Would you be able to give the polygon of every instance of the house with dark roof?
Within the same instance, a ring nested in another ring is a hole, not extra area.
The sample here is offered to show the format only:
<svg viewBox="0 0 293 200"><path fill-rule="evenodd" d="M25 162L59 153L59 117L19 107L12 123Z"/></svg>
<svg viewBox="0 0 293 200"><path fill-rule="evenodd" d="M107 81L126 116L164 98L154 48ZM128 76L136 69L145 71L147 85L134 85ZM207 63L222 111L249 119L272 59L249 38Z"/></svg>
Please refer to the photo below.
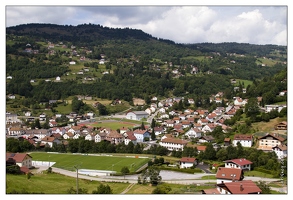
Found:
<svg viewBox="0 0 293 200"><path fill-rule="evenodd" d="M180 168L189 168L197 165L197 159L195 158L186 157L182 157L179 161Z"/></svg>
<svg viewBox="0 0 293 200"><path fill-rule="evenodd" d="M226 169L227 168L238 168L244 170L251 170L251 165L254 164L250 161L244 158L238 158L240 159L236 159L228 160L224 161Z"/></svg>
<svg viewBox="0 0 293 200"><path fill-rule="evenodd" d="M238 168L232 168L218 167L218 169L216 175L217 180L217 184L225 182L240 181L244 179L244 174L242 169Z"/></svg>

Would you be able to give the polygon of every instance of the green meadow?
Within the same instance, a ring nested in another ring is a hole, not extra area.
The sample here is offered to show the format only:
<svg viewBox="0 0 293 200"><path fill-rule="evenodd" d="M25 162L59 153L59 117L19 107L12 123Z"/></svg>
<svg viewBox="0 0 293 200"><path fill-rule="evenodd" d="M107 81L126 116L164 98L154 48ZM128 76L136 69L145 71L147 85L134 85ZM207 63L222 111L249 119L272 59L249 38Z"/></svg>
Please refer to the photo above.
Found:
<svg viewBox="0 0 293 200"><path fill-rule="evenodd" d="M33 161L56 162L52 167L60 168L68 170L75 171L74 166L78 165L80 169L104 170L107 170L120 172L123 167L129 167L130 172L134 172L149 161L149 158L141 158L134 156L136 155L125 157L127 156L117 156L102 154L72 154L50 153L30 153Z"/></svg>

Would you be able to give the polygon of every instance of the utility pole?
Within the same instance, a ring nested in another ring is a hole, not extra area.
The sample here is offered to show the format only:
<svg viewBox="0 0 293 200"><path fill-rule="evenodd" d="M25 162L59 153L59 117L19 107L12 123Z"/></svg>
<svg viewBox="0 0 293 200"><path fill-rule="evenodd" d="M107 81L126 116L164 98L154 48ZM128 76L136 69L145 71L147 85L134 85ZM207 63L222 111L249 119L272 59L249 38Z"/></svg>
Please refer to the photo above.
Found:
<svg viewBox="0 0 293 200"><path fill-rule="evenodd" d="M77 165L73 167L76 169L76 194L78 194L78 188L79 190L78 181L78 166Z"/></svg>

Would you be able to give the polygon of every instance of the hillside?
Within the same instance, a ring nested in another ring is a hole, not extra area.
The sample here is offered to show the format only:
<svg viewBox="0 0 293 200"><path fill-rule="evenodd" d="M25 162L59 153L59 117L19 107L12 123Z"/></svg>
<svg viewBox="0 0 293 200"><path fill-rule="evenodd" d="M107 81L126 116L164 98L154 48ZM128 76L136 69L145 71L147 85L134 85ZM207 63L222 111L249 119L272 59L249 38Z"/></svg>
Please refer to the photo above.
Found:
<svg viewBox="0 0 293 200"><path fill-rule="evenodd" d="M245 98L255 97L270 92L256 86L264 79L267 81L277 74L281 74L281 83L272 91L275 95L282 90L287 90L287 81L285 77L287 73L287 47L274 45L258 45L231 43L214 44L210 43L194 44L177 44L172 41L160 38L156 38L140 30L125 28L111 28L100 25L86 24L75 26L47 24L25 24L6 28L6 74L7 80L6 95L14 94L26 99L20 103L26 107L31 107L41 102L47 102L52 99L64 100L76 95L80 95L111 100L121 99L132 104L132 98L142 98L148 104L153 96L164 98L175 96L181 96L194 99L198 102L196 106L207 107L211 106L207 100L211 95L223 90L226 99L230 99L236 95ZM243 88L244 82L253 84L245 86L247 94L232 90L236 86ZM231 84L231 79L243 80L236 84ZM268 99L266 103L274 103L276 100ZM14 108L20 105L9 105Z"/></svg>

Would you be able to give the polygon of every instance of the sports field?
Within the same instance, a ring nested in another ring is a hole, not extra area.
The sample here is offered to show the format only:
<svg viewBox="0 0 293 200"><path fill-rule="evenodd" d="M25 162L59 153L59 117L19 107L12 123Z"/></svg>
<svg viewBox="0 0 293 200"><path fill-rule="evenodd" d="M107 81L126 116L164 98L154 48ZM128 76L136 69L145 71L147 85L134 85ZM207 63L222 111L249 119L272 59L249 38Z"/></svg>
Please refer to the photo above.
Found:
<svg viewBox="0 0 293 200"><path fill-rule="evenodd" d="M78 166L78 168L86 169L99 170L107 170L120 172L123 167L128 167L131 173L135 171L148 162L151 158L144 157L134 156L136 155L130 156L117 156L102 154L72 154L50 153L30 153L33 161L37 161L56 162L52 167L60 168L72 171L75 171L75 166Z"/></svg>

